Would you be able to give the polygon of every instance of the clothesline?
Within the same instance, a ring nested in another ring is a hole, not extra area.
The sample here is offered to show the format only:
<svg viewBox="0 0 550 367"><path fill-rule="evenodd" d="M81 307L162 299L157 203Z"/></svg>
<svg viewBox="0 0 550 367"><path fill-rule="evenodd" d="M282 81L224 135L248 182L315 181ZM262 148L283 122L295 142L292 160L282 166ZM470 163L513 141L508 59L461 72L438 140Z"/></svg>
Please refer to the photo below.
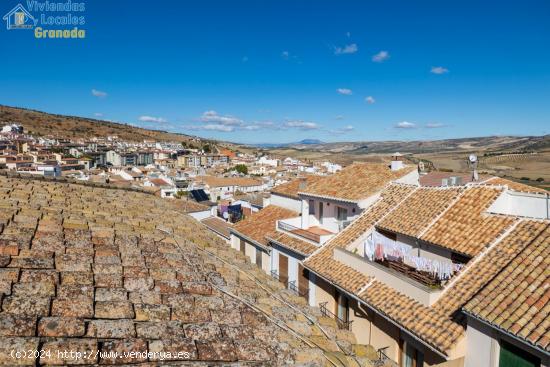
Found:
<svg viewBox="0 0 550 367"><path fill-rule="evenodd" d="M364 245L365 253L365 257L372 261L377 260L381 261L385 260L402 262L418 270L427 272L435 276L441 280L449 279L453 274L461 270L464 265L457 263L453 263L449 261L444 261L417 256L412 254L413 247L409 245L393 240L376 232L366 240Z"/></svg>

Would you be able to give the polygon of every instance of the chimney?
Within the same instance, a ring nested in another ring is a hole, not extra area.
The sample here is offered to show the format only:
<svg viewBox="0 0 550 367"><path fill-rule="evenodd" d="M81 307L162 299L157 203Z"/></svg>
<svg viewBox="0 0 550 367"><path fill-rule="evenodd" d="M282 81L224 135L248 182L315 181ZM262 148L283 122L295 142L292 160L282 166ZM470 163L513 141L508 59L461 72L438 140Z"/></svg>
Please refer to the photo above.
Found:
<svg viewBox="0 0 550 367"><path fill-rule="evenodd" d="M307 179L305 177L301 177L300 179L299 177L299 191L302 191L306 189L307 185Z"/></svg>
<svg viewBox="0 0 550 367"><path fill-rule="evenodd" d="M403 162L401 157L404 156L398 152L397 152L392 155L391 168L392 171L396 171L401 169L404 167Z"/></svg>

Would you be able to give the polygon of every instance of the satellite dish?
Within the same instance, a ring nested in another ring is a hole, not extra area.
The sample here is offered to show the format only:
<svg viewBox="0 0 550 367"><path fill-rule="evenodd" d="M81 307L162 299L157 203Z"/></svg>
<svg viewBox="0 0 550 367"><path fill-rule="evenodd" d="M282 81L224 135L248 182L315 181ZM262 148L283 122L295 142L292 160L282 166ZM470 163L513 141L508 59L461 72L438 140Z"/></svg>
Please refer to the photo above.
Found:
<svg viewBox="0 0 550 367"><path fill-rule="evenodd" d="M477 162L477 156L475 154L471 154L469 157L470 162L474 163Z"/></svg>

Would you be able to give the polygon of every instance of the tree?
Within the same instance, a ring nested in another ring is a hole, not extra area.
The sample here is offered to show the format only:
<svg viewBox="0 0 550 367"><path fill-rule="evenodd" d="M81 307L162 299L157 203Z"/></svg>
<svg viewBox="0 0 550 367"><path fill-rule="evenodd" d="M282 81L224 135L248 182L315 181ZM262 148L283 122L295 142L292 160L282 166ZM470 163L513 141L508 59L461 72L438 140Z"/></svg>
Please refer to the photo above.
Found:
<svg viewBox="0 0 550 367"><path fill-rule="evenodd" d="M206 153L210 153L211 151L211 146L209 144L205 144L204 146L203 144L202 150Z"/></svg>
<svg viewBox="0 0 550 367"><path fill-rule="evenodd" d="M248 174L248 167L244 164L236 164L238 165L234 166L234 171L235 169L238 173L245 174L245 175Z"/></svg>

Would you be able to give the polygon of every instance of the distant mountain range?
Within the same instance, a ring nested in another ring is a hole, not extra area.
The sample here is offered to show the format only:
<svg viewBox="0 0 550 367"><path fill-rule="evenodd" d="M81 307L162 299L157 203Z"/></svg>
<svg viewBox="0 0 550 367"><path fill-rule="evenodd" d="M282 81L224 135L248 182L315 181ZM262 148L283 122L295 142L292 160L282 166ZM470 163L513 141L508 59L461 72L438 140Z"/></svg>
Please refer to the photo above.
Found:
<svg viewBox="0 0 550 367"><path fill-rule="evenodd" d="M262 148L276 148L291 147L295 146L312 145L319 145L326 144L320 140L316 139L304 139L300 141L292 143L268 143L252 144L252 146L254 146Z"/></svg>
<svg viewBox="0 0 550 367"><path fill-rule="evenodd" d="M498 150L505 151L533 151L546 150L550 149L550 135L543 136L526 136L522 137L514 136L496 136L450 139L426 141L376 141L344 142L326 143L320 142L314 139L306 139L300 142L285 144L266 144L256 145L259 147L270 149L289 149L313 151L321 151L327 153L347 153L354 154L385 153L385 154L397 152L404 153L423 153L461 151L494 151Z"/></svg>

